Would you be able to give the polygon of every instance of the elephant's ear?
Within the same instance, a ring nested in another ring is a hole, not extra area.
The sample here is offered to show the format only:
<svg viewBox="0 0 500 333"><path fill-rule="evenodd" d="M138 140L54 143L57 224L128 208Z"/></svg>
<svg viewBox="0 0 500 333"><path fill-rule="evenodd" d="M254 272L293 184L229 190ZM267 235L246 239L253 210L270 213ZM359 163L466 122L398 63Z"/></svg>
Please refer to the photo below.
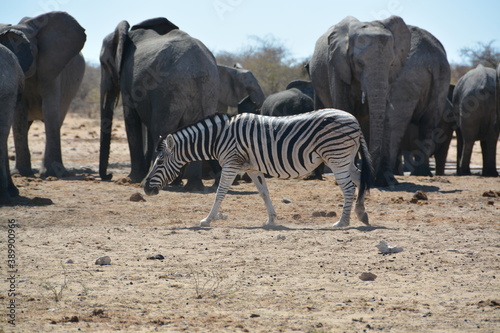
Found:
<svg viewBox="0 0 500 333"><path fill-rule="evenodd" d="M157 17L159 18L154 18L146 20L138 24L134 25L131 29L131 31L136 30L143 29L147 29L156 31L158 34L162 35L166 34L171 31L180 28L174 24L167 19L163 17Z"/></svg>
<svg viewBox="0 0 500 333"><path fill-rule="evenodd" d="M128 22L124 20L118 24L114 32L104 38L100 56L101 67L109 74L112 80L112 84L117 88L119 87L120 72L122 64L125 43L128 37L128 33L130 26Z"/></svg>
<svg viewBox="0 0 500 333"><path fill-rule="evenodd" d="M21 67L23 71L26 75L28 77L32 75L35 69L34 64L34 59L29 41L26 37L21 31L13 29L10 29L0 32L0 44L3 44L5 46L15 54Z"/></svg>
<svg viewBox="0 0 500 333"><path fill-rule="evenodd" d="M351 66L349 62L349 28L352 23L358 21L353 17L348 17L343 20L334 26L333 30L328 37L328 61L330 65L329 68L332 68L344 83L350 84L352 79Z"/></svg>
<svg viewBox="0 0 500 333"><path fill-rule="evenodd" d="M37 74L40 81L47 82L56 78L64 68L68 62L80 52L84 45L86 40L85 29L70 15L64 12L49 12L33 18L23 19L19 25L28 38L37 47Z"/></svg>
<svg viewBox="0 0 500 333"><path fill-rule="evenodd" d="M497 132L500 132L500 65L499 63L496 69L496 112L497 116L496 123L496 128Z"/></svg>
<svg viewBox="0 0 500 333"><path fill-rule="evenodd" d="M410 51L411 43L411 34L410 30L402 18L398 16L392 16L379 22L387 29L390 30L393 36L394 40L394 48L395 60L391 68L389 73L391 81L395 79L401 70L405 63L407 58Z"/></svg>

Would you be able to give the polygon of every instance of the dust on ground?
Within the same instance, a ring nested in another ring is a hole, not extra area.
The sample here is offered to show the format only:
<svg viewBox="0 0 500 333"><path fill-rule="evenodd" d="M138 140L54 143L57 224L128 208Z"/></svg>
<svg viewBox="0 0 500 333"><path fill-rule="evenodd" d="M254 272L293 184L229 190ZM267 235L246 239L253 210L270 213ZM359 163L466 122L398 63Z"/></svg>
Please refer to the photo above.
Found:
<svg viewBox="0 0 500 333"><path fill-rule="evenodd" d="M64 179L14 177L21 194L17 206L1 207L0 246L2 286L0 297L1 314L0 331L33 332L112 332L291 332L388 332L495 332L500 325L500 179L475 176L398 177L400 184L392 188L372 189L366 205L372 226L367 228L353 217L348 228L332 228L341 212L342 195L330 174L322 181L266 179L278 215L278 229L262 228L267 217L265 207L253 184L242 182L232 187L222 204L221 219L213 222L211 228L197 228L198 222L208 214L215 195L211 188L204 193L189 193L172 187L153 197L145 196L139 186L122 181L129 171L129 157L123 123L115 122L109 167L114 174L113 182L102 182L98 176L99 121L68 116L63 127L62 145L64 163L75 175ZM15 256L17 270L14 298L8 292L7 246L9 221L15 221ZM44 146L43 123L35 123L29 135L34 167L38 169ZM375 247L381 240L404 249L400 253L383 254ZM8 306L15 300L15 328L7 322ZM99 266L94 263L100 256L109 256L112 265ZM373 281L362 281L359 275L370 272L376 276ZM139 192L146 201L131 201L130 197ZM480 152L475 151L474 164L481 164ZM413 198L421 190L428 198Z"/></svg>

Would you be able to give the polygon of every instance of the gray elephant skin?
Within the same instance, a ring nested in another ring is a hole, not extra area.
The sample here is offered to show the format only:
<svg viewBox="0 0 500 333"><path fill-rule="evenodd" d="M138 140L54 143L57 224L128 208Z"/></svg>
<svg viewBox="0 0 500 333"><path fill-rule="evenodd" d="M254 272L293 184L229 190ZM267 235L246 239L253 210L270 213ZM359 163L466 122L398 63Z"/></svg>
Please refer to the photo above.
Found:
<svg viewBox="0 0 500 333"><path fill-rule="evenodd" d="M228 113L228 107L238 107L238 104L245 98L250 98L257 108L260 108L265 99L265 95L257 80L251 71L244 69L218 65L218 69L220 81L219 100L217 111L220 113Z"/></svg>
<svg viewBox="0 0 500 333"><path fill-rule="evenodd" d="M457 123L454 115L452 102L455 85L450 84L444 112L438 124L438 128L435 131L433 150L431 154L435 157L435 175L445 175L445 170L447 157L450 144L453 136L453 132L457 130ZM403 171L410 171L412 175L416 175L416 170L425 170L424 174L428 175L432 175L429 164L423 164L429 161L420 155L422 151L419 149L418 142L419 128L416 124L410 123L405 136L401 144L401 149L404 156L404 169L402 163L398 165L397 175L404 175Z"/></svg>
<svg viewBox="0 0 500 333"><path fill-rule="evenodd" d="M107 174L110 146L113 111L121 93L125 123L131 159L131 170L129 176L132 182L140 182L146 176L153 153L153 149L159 141L160 137L215 113L217 109L219 90L219 76L214 56L200 41L190 36L165 18L154 18L142 22L130 28L128 21L120 22L114 32L105 37L100 55L101 69L101 136L99 173L103 180L111 179L112 174ZM198 162L196 173L198 177L190 179L186 187L202 188L201 175L201 164ZM147 129L147 138L143 138L142 125Z"/></svg>
<svg viewBox="0 0 500 333"><path fill-rule="evenodd" d="M474 142L479 140L481 144L483 163L482 176L497 177L498 173L496 166L496 150L500 129L500 109L498 104L499 88L497 83L500 70L500 66L496 70L492 68L487 68L482 65L479 65L465 74L457 83L453 96L454 113L458 124L458 152L459 160L457 166L457 173L460 175L471 175L470 164L471 156Z"/></svg>
<svg viewBox="0 0 500 333"><path fill-rule="evenodd" d="M300 80L294 80L288 84L285 90L269 95L265 100L259 112L263 115L278 116L285 116L308 112L314 110L314 91L310 81Z"/></svg>
<svg viewBox="0 0 500 333"><path fill-rule="evenodd" d="M25 79L24 72L28 70L32 65L33 59L29 41L22 32L11 30L3 30L0 34L0 67L2 75L4 79L0 80L0 205L8 204L12 203L12 197L19 196L19 191L14 184L11 177L9 165L7 141L14 117L18 101L20 101Z"/></svg>
<svg viewBox="0 0 500 333"><path fill-rule="evenodd" d="M46 140L45 152L40 170L41 177L51 176L62 177L68 174L62 162L60 135L60 130L70 104L78 89L83 78L85 67L85 61L80 52L86 40L85 31L72 16L64 12L49 12L33 18L24 18L16 25L0 25L0 32L8 30L22 32L29 41L34 60L25 73L25 82L22 98L14 115L13 130L16 153L15 171L24 176L29 176L33 175L27 135L30 125L35 120L42 120L45 126Z"/></svg>
<svg viewBox="0 0 500 333"><path fill-rule="evenodd" d="M361 22L349 16L330 29L318 39L310 64L310 74L315 93L315 108L332 107L348 111L357 117L368 140L376 175L376 186L386 186L397 182L393 173L402 140L410 122L417 124L420 132L419 139L423 158L428 159L433 148L434 131L444 110L450 77L450 70L445 51L440 42L428 32L420 28L408 25L400 17L392 16L383 21Z"/></svg>

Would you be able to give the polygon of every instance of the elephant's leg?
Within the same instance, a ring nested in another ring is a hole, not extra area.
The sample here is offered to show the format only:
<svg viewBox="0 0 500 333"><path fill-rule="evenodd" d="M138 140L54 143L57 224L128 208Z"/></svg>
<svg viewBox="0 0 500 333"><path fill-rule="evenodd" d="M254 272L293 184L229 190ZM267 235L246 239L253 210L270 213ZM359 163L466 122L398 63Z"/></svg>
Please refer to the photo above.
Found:
<svg viewBox="0 0 500 333"><path fill-rule="evenodd" d="M14 139L16 155L16 159L15 168L11 173L18 173L23 176L29 177L34 175L31 165L31 161L29 148L28 143L28 134L29 128L32 122L28 122L28 111L27 107L23 105L19 105L16 109L14 116L13 126L12 127Z"/></svg>
<svg viewBox="0 0 500 333"><path fill-rule="evenodd" d="M400 151L401 143L412 118L413 111L416 106L416 101L411 101L401 98L394 98L392 105L394 107L388 106L388 114L387 112L388 122L387 135L385 145L387 149L388 158L386 162L391 170L396 167ZM399 92L394 87L392 94L403 94L403 92ZM415 156L415 151L411 151L411 155ZM386 176L390 178L391 174Z"/></svg>
<svg viewBox="0 0 500 333"><path fill-rule="evenodd" d="M5 204L11 204L11 197L18 196L19 192L12 180L9 170L9 165L7 143L9 131L9 128L0 130L0 141L1 145L0 152L0 205Z"/></svg>
<svg viewBox="0 0 500 333"><path fill-rule="evenodd" d="M457 150L456 169L457 175L461 175L461 170L460 166L464 147L463 140L462 132L460 128L457 128L457 132L456 130L457 136Z"/></svg>
<svg viewBox="0 0 500 333"><path fill-rule="evenodd" d="M127 136L129 147L131 162L131 170L128 176L132 182L141 182L147 174L149 161L146 162L144 148L142 122L136 111L129 106L124 106L124 117Z"/></svg>
<svg viewBox="0 0 500 333"><path fill-rule="evenodd" d="M481 143L483 162L482 176L489 177L498 177L498 172L496 169L496 150L498 138L498 135L495 136L486 140L482 140Z"/></svg>
<svg viewBox="0 0 500 333"><path fill-rule="evenodd" d="M438 142L437 146L434 152L435 161L436 165L436 169L435 171L436 175L444 175L445 173L446 161L448 152L452 137L452 131L448 132L450 133L446 133L446 137L440 142Z"/></svg>
<svg viewBox="0 0 500 333"><path fill-rule="evenodd" d="M57 79L52 82L45 85L42 90L42 109L45 127L46 139L45 151L40 172L41 177L53 176L61 178L67 176L68 173L62 162L61 139L60 131L64 118L63 111L61 107L61 86L60 79Z"/></svg>
<svg viewBox="0 0 500 333"><path fill-rule="evenodd" d="M188 181L184 187L187 191L204 191L204 186L202 180L202 164L201 160L196 162L192 162L187 165L187 177Z"/></svg>
<svg viewBox="0 0 500 333"><path fill-rule="evenodd" d="M472 152L474 144L474 140L468 140L464 138L463 145L463 147L459 164L459 170L458 174L461 175L470 175L471 173L470 168L470 164Z"/></svg>

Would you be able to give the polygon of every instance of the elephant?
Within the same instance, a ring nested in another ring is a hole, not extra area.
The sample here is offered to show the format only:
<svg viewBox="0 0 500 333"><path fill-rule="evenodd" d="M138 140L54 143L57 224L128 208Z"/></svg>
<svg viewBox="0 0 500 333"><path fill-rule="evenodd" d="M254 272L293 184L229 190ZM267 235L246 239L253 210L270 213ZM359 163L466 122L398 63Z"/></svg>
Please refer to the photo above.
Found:
<svg viewBox="0 0 500 333"><path fill-rule="evenodd" d="M109 158L113 112L120 95L122 99L124 118L131 159L131 170L128 176L132 182L141 182L147 173L153 156L153 149L159 141L160 137L216 113L219 93L219 75L214 55L200 41L192 37L165 18L161 17L146 20L131 27L126 20L119 23L114 32L104 38L100 55L101 69L101 131L99 171L101 179L110 180L113 174L107 174L107 170ZM193 174L186 185L186 189L204 189L201 177L201 163L197 163L191 170ZM143 125L147 130L147 138L143 137Z"/></svg>
<svg viewBox="0 0 500 333"><path fill-rule="evenodd" d="M458 81L453 96L453 111L458 124L458 151L459 161L457 164L457 171L458 175L471 175L470 163L473 146L475 141L480 140L483 160L482 176L497 177L498 173L496 166L496 149L500 131L500 110L498 101L495 95L499 95L498 79L500 69L487 68L480 64L475 68L470 70Z"/></svg>
<svg viewBox="0 0 500 333"><path fill-rule="evenodd" d="M219 99L217 110L220 113L228 113L228 107L238 107L239 102L243 99L248 96L259 109L265 99L265 95L257 80L251 71L244 69L218 65L218 69L220 82Z"/></svg>
<svg viewBox="0 0 500 333"><path fill-rule="evenodd" d="M70 104L78 89L83 78L85 67L85 61L80 52L86 40L85 31L73 17L66 13L57 11L45 13L33 18L24 18L16 25L0 25L0 32L8 30L22 32L30 42L33 60L32 65L25 73L25 81L23 94L18 108L14 115L13 130L16 153L15 171L24 176L33 176L33 172L28 144L28 132L31 124L35 119L44 121L46 137L45 151L40 172L41 177L53 176L62 177L69 175L62 162L60 130Z"/></svg>
<svg viewBox="0 0 500 333"><path fill-rule="evenodd" d="M428 32L420 28L407 25L400 16L392 16L384 20L368 22L361 22L353 17L348 17L330 28L317 40L309 69L312 83L315 93L315 108L332 107L350 112L359 120L369 144L376 176L375 185L386 186L397 183L393 171L397 160L401 141L411 121L419 126L419 149L426 164L433 147L434 131L444 111L446 96L450 79L450 69L445 50L439 41Z"/></svg>
<svg viewBox="0 0 500 333"><path fill-rule="evenodd" d="M260 109L258 105L249 97L251 96L247 96L241 100L238 104L237 109L237 114L246 113L260 114Z"/></svg>
<svg viewBox="0 0 500 333"><path fill-rule="evenodd" d="M263 115L280 116L284 116L297 114L307 112L314 110L314 92L310 81L298 80L294 80L287 85L286 90L275 93L267 97L262 105L260 112Z"/></svg>
<svg viewBox="0 0 500 333"><path fill-rule="evenodd" d="M10 172L8 154L8 147L7 143L9 134L22 92L24 88L25 76L25 72L29 70L33 62L33 58L29 41L22 32L13 30L3 30L0 34L0 71L2 74L2 80L0 80L0 205L9 204L12 202L12 197L19 196L19 191L13 182Z"/></svg>
<svg viewBox="0 0 500 333"><path fill-rule="evenodd" d="M438 127L435 131L435 143L434 148L431 154L435 157L435 175L444 175L445 171L446 161L449 148L452 138L453 132L457 130L457 123L454 115L452 102L455 85L450 84L449 87L445 109L439 122ZM419 129L417 124L410 123L405 136L402 140L401 147L404 157L404 167L405 171L410 171L413 176L416 169L425 170L423 174L432 175L429 164L424 164L427 160L418 155L420 151L418 145L418 137ZM396 174L403 175L403 165L398 165Z"/></svg>

